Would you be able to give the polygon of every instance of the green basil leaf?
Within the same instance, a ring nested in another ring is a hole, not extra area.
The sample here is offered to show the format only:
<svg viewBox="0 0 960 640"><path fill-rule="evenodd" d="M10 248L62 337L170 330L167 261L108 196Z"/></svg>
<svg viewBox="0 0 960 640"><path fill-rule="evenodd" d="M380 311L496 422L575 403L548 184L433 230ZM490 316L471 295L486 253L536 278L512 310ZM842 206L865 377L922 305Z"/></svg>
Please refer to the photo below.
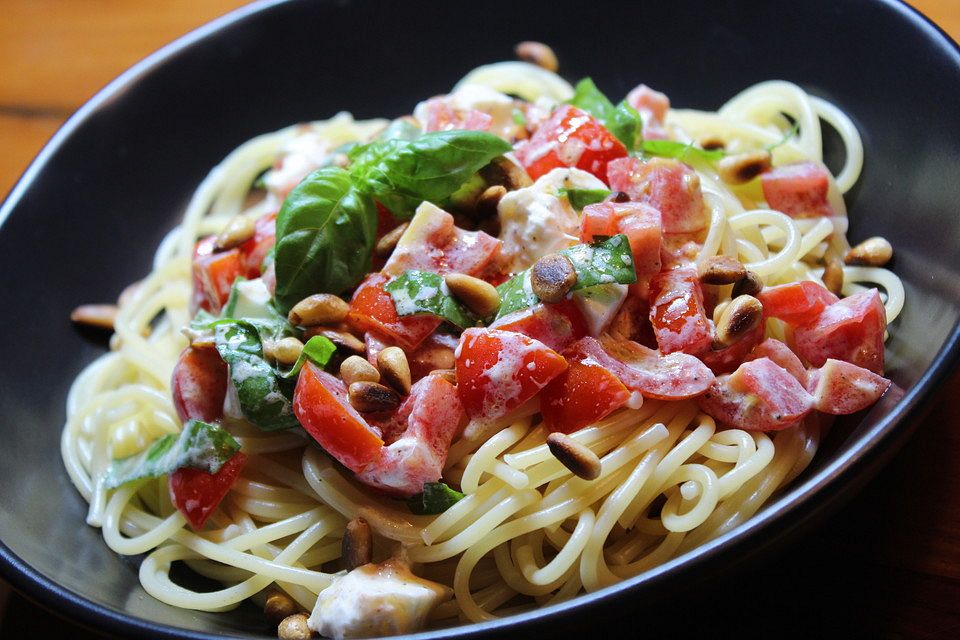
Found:
<svg viewBox="0 0 960 640"><path fill-rule="evenodd" d="M722 150L707 150L696 147L691 144L668 140L644 140L642 144L642 150L644 154L672 158L683 160L689 156L702 159L709 162L714 162L720 160L727 154Z"/></svg>
<svg viewBox="0 0 960 640"><path fill-rule="evenodd" d="M567 197L571 205L578 211L591 204L595 204L601 202L611 195L612 191L604 189L591 189L561 188L558 192L559 195Z"/></svg>
<svg viewBox="0 0 960 640"><path fill-rule="evenodd" d="M223 320L215 324L216 347L224 361L228 364L231 380L236 390L242 412L245 418L266 432L296 427L299 423L292 409L292 396L296 380L279 378L274 369L263 357L259 329L249 321L231 321Z"/></svg>
<svg viewBox="0 0 960 640"><path fill-rule="evenodd" d="M525 126L529 123L523 111L515 107L512 111L512 120L516 125L521 126Z"/></svg>
<svg viewBox="0 0 960 640"><path fill-rule="evenodd" d="M591 78L588 77L581 80L576 84L574 96L567 102L589 113L600 120L605 120L614 109L613 103L600 91Z"/></svg>
<svg viewBox="0 0 960 640"><path fill-rule="evenodd" d="M179 434L168 434L156 440L143 452L130 457L114 461L108 471L105 482L107 488L115 488L136 480L158 477L186 467L197 469L212 474L217 473L224 464L240 450L240 445L229 433L218 426L195 420L189 420Z"/></svg>
<svg viewBox="0 0 960 640"><path fill-rule="evenodd" d="M341 168L328 167L315 171L294 188L283 204L277 218L275 255L276 287L274 298L279 311L284 314L304 297L320 292L339 294L357 284L370 269L377 224L376 208L371 199L355 190L349 173Z"/></svg>
<svg viewBox="0 0 960 640"><path fill-rule="evenodd" d="M325 367L336 350L336 346L327 337L317 335L310 338L305 345L300 355L290 370L285 372L280 373L281 378L288 379L296 378L306 361L309 360L321 368Z"/></svg>
<svg viewBox="0 0 960 640"><path fill-rule="evenodd" d="M464 498L465 494L451 488L443 482L425 483L422 493L410 497L407 501L408 506L413 513L419 515L430 515L442 513Z"/></svg>
<svg viewBox="0 0 960 640"><path fill-rule="evenodd" d="M527 269L517 274L496 288L502 301L495 317L497 319L519 310L525 309L539 303L539 298L533 293L530 283L530 271Z"/></svg>
<svg viewBox="0 0 960 640"><path fill-rule="evenodd" d="M407 269L404 273L387 283L383 288L390 294L399 316L427 313L438 316L461 328L467 328L476 325L477 319L447 292L443 277L433 272Z"/></svg>
<svg viewBox="0 0 960 640"><path fill-rule="evenodd" d="M589 113L595 117L615 136L625 145L628 151L634 151L637 147L642 138L642 119L639 113L624 100L615 106L596 86L591 78L585 78L576 84L574 97L568 103Z"/></svg>

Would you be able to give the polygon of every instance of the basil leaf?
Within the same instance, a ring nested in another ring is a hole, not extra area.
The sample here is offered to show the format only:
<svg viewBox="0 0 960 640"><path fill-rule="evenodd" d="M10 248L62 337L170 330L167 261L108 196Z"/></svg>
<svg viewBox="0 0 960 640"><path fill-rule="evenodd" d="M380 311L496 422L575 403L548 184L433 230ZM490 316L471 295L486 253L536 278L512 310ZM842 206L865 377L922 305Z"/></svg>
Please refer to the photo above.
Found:
<svg viewBox="0 0 960 640"><path fill-rule="evenodd" d="M240 450L240 445L228 432L217 426L197 420L189 420L179 434L168 434L154 441L145 451L130 457L114 461L108 471L105 482L107 488L115 488L136 480L158 477L186 467L194 468L212 474L217 473L225 462Z"/></svg>
<svg viewBox="0 0 960 640"><path fill-rule="evenodd" d="M631 251L627 237L623 233L588 244L578 244L557 252L569 258L577 274L577 281L570 291L575 291L603 284L633 284L636 280L636 273ZM533 292L530 283L530 269L517 274L511 279L497 287L501 297L501 304L495 319L537 304L540 300Z"/></svg>
<svg viewBox="0 0 960 640"><path fill-rule="evenodd" d="M294 188L283 204L277 218L275 255L276 287L274 298L279 312L285 313L300 300L317 292L340 293L357 284L370 269L377 222L376 208L370 198L355 190L349 173L341 168L328 167L315 171Z"/></svg>
<svg viewBox="0 0 960 640"><path fill-rule="evenodd" d="M600 91L591 78L587 77L582 79L576 84L574 96L568 102L568 103L581 109L604 121L614 109L612 102Z"/></svg>
<svg viewBox="0 0 960 640"><path fill-rule="evenodd" d="M474 131L452 130L428 133L409 141L396 139L371 143L357 150L350 168L350 174L359 190L374 198L400 219L409 219L422 201L440 202L455 192L479 170L496 157L513 149L509 143L489 133Z"/></svg>
<svg viewBox="0 0 960 640"><path fill-rule="evenodd" d="M529 123L523 111L515 107L512 111L512 120L514 124L525 127Z"/></svg>
<svg viewBox="0 0 960 640"><path fill-rule="evenodd" d="M274 369L263 357L259 329L250 322L241 320L233 321L224 320L215 324L216 347L222 358L229 366L229 373L238 397L241 410L245 418L265 431L282 430L300 425L292 409L292 398L295 380L279 378Z"/></svg>
<svg viewBox="0 0 960 640"><path fill-rule="evenodd" d="M664 157L674 158L682 160L689 155L702 159L709 162L714 162L720 160L727 154L722 150L707 150L695 147L690 142L689 144L670 140L644 140L642 144L642 150L645 154Z"/></svg>
<svg viewBox="0 0 960 640"><path fill-rule="evenodd" d="M465 494L451 488L443 482L425 483L422 493L410 497L407 501L408 506L413 513L419 515L430 515L442 513L465 497Z"/></svg>
<svg viewBox="0 0 960 640"><path fill-rule="evenodd" d="M625 145L628 151L635 151L642 136L642 119L639 113L624 100L615 106L596 86L591 78L585 78L576 84L574 96L568 103L589 113L595 117L615 136Z"/></svg>
<svg viewBox="0 0 960 640"><path fill-rule="evenodd" d="M764 148L767 151L772 151L786 143L792 138L798 135L800 127L799 122L795 122L779 142L770 145Z"/></svg>
<svg viewBox="0 0 960 640"><path fill-rule="evenodd" d="M389 293L400 316L427 313L438 316L461 328L467 328L476 325L477 319L446 291L443 277L433 272L407 269L404 273L387 283L383 288Z"/></svg>
<svg viewBox="0 0 960 640"><path fill-rule="evenodd" d="M334 352L336 351L336 346L327 337L317 335L310 338L305 345L300 355L290 370L285 372L280 373L280 377L286 379L291 379L297 376L305 363L308 360L322 368L326 366Z"/></svg>
<svg viewBox="0 0 960 640"><path fill-rule="evenodd" d="M412 140L418 138L423 133L420 127L412 122L407 118L399 118L392 121L376 138L382 141L395 139L402 140Z"/></svg>
<svg viewBox="0 0 960 640"><path fill-rule="evenodd" d="M558 193L562 196L566 196L573 207L578 211L591 204L595 204L601 202L611 195L612 191L604 189L591 189L561 188Z"/></svg>

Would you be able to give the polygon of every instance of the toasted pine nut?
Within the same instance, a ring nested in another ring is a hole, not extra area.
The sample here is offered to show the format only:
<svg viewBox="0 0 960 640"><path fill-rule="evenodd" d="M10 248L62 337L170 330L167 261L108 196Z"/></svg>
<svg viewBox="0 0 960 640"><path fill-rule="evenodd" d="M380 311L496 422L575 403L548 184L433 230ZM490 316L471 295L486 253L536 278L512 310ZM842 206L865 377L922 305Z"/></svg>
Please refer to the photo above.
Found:
<svg viewBox="0 0 960 640"><path fill-rule="evenodd" d="M700 138L698 142L701 148L708 151L719 150L723 150L725 147L725 140L714 135L707 135Z"/></svg>
<svg viewBox="0 0 960 640"><path fill-rule="evenodd" d="M70 319L75 323L97 328L113 330L115 325L116 316L118 311L118 306L110 304L88 304L78 306L71 312Z"/></svg>
<svg viewBox="0 0 960 640"><path fill-rule="evenodd" d="M750 181L763 172L769 170L772 166L772 158L770 152L764 150L727 156L720 160L717 165L718 174L723 181L730 184L743 184Z"/></svg>
<svg viewBox="0 0 960 640"><path fill-rule="evenodd" d="M502 156L493 160L485 167L479 171L481 176L488 184L495 185L502 185L509 191L531 186L533 182L526 170L516 163Z"/></svg>
<svg viewBox="0 0 960 640"><path fill-rule="evenodd" d="M388 347L377 353L377 361L383 381L404 394L409 394L411 387L411 374L406 354L400 347Z"/></svg>
<svg viewBox="0 0 960 640"><path fill-rule="evenodd" d="M494 286L484 280L460 273L451 273L444 277L447 286L453 296L462 302L473 312L479 316L484 317L490 316L499 308L501 301L499 293Z"/></svg>
<svg viewBox="0 0 960 640"><path fill-rule="evenodd" d="M554 432L549 435L546 441L550 451L566 468L579 477L589 481L598 478L602 470L600 460L596 453L564 433Z"/></svg>
<svg viewBox="0 0 960 640"><path fill-rule="evenodd" d="M848 251L843 261L848 265L859 265L877 267L883 266L889 262L892 257L893 251L892 245L883 237L876 236L865 240Z"/></svg>
<svg viewBox="0 0 960 640"><path fill-rule="evenodd" d="M376 255L380 257L388 257L396 247L398 242L408 227L408 223L404 222L387 233L377 241L375 248Z"/></svg>
<svg viewBox="0 0 960 640"><path fill-rule="evenodd" d="M340 370L340 375L345 384L348 386L354 382L364 381L376 383L380 381L380 373L371 363L361 356L353 355L347 358L341 363Z"/></svg>
<svg viewBox="0 0 960 640"><path fill-rule="evenodd" d="M341 547L342 551L342 557L348 570L352 570L360 566L370 563L372 559L373 545L372 532L368 523L362 518L354 518L347 523Z"/></svg>
<svg viewBox="0 0 960 640"><path fill-rule="evenodd" d="M391 410L400 405L400 396L392 389L377 383L361 381L352 383L348 388L348 395L350 403L359 412L373 412Z"/></svg>
<svg viewBox="0 0 960 640"><path fill-rule="evenodd" d="M730 300L726 300L717 304L713 310L712 319L715 325L719 322L719 320L727 306L729 306Z"/></svg>
<svg viewBox="0 0 960 640"><path fill-rule="evenodd" d="M452 384L456 385L456 370L452 368L448 369L435 369L428 374L438 376L443 378Z"/></svg>
<svg viewBox="0 0 960 640"><path fill-rule="evenodd" d="M742 295L748 295L755 296L762 291L764 285L762 279L755 273L748 270L745 277L734 284L731 295L735 298Z"/></svg>
<svg viewBox="0 0 960 640"><path fill-rule="evenodd" d="M304 348L304 344L298 339L292 336L283 338L275 342L268 342L263 345L264 354L272 358L278 363L286 365L292 365L296 362Z"/></svg>
<svg viewBox="0 0 960 640"><path fill-rule="evenodd" d="M517 44L515 48L515 53L519 59L539 66L549 71L556 72L559 66L557 57L552 49L547 45L543 43L534 41L524 41Z"/></svg>
<svg viewBox="0 0 960 640"><path fill-rule="evenodd" d="M744 266L737 260L728 256L718 255L707 259L700 265L699 272L699 276L702 283L714 285L727 285L736 283L746 277L747 272Z"/></svg>
<svg viewBox="0 0 960 640"><path fill-rule="evenodd" d="M304 614L299 613L283 618L278 627L278 636L279 640L309 640L312 636L312 632L308 625L308 617Z"/></svg>
<svg viewBox="0 0 960 640"><path fill-rule="evenodd" d="M839 296L843 287L844 277L843 266L839 259L835 258L831 258L826 264L822 276L822 280L826 288L831 292Z"/></svg>
<svg viewBox="0 0 960 640"><path fill-rule="evenodd" d="M630 197L629 194L623 191L616 191L612 196L612 201L618 203L625 203L630 201Z"/></svg>
<svg viewBox="0 0 960 640"><path fill-rule="evenodd" d="M295 326L311 326L336 324L344 320L350 309L350 305L336 295L324 293L312 295L298 302L288 313L288 320Z"/></svg>
<svg viewBox="0 0 960 640"><path fill-rule="evenodd" d="M561 301L577 282L577 275L572 263L566 256L556 253L543 256L532 266L530 274L531 288L541 301L548 303L556 303Z"/></svg>
<svg viewBox="0 0 960 640"><path fill-rule="evenodd" d="M278 590L271 590L267 595L264 607L264 613L267 618L273 622L278 623L290 616L295 614L299 611L299 607L296 602L285 593Z"/></svg>
<svg viewBox="0 0 960 640"><path fill-rule="evenodd" d="M240 214L231 219L217 237L215 243L216 250L224 251L237 247L253 237L255 233L255 225L254 221L251 217Z"/></svg>
<svg viewBox="0 0 960 640"><path fill-rule="evenodd" d="M506 186L498 185L494 185L487 188L478 198L475 207L477 214L483 217L489 217L497 214L497 208L500 201L507 192Z"/></svg>
<svg viewBox="0 0 960 640"><path fill-rule="evenodd" d="M732 299L720 316L719 320L716 324L715 342L723 346L729 346L757 327L762 320L763 312L763 307L759 300L749 295L742 295Z"/></svg>
<svg viewBox="0 0 960 640"><path fill-rule="evenodd" d="M353 355L364 355L366 348L363 342L348 332L312 327L305 331L304 338L309 340L309 338L320 334L330 340L337 347L338 351Z"/></svg>

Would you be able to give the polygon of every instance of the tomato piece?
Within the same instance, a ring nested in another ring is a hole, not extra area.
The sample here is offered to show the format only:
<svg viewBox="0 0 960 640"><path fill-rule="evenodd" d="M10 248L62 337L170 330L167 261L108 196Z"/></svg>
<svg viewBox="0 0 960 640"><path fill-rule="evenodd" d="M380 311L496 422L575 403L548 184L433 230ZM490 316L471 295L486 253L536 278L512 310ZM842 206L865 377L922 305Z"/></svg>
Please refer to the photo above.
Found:
<svg viewBox="0 0 960 640"><path fill-rule="evenodd" d="M346 387L342 381L307 362L299 375L294 394L293 411L304 428L323 448L326 452L352 471L358 472L379 458L384 442L359 413L349 403Z"/></svg>
<svg viewBox="0 0 960 640"><path fill-rule="evenodd" d="M449 333L434 333L428 337L413 351L408 353L407 358L411 373L411 379L415 382L424 377L434 370L443 369L452 369L454 365L454 352L459 342L459 337ZM385 337L372 332L366 332L365 339L367 360L376 367L378 363L377 359L380 351L390 346L395 346Z"/></svg>
<svg viewBox="0 0 960 640"><path fill-rule="evenodd" d="M450 273L480 274L500 253L501 241L481 231L466 231L455 226L452 215L428 202L423 202L418 209L383 269L384 273L391 276L400 276L405 270L412 269L432 271L442 275Z"/></svg>
<svg viewBox="0 0 960 640"><path fill-rule="evenodd" d="M787 371L766 357L743 363L734 373L718 377L706 393L699 397L698 402L701 409L720 422L732 427L755 431L772 431L784 429L795 424L813 409L813 399L800 383Z"/></svg>
<svg viewBox="0 0 960 640"><path fill-rule="evenodd" d="M855 413L872 405L881 397L892 384L890 380L859 366L835 359L828 359L824 365L818 369L811 371L806 389L813 395L815 408L819 411L834 415L845 415Z"/></svg>
<svg viewBox="0 0 960 640"><path fill-rule="evenodd" d="M685 267L660 272L653 277L650 283L650 320L661 352L667 354L679 351L694 354L698 354L708 349L712 342L712 332L704 304L701 286L696 269Z"/></svg>
<svg viewBox="0 0 960 640"><path fill-rule="evenodd" d="M533 397L547 384L567 368L567 362L560 354L538 341L514 332L489 329L470 328L463 333L456 355L456 369L459 396L466 413L470 418L488 421L504 415Z"/></svg>
<svg viewBox="0 0 960 640"><path fill-rule="evenodd" d="M607 169L607 178L612 190L626 192L632 200L655 207L662 214L662 228L664 233L688 233L703 230L707 224L707 213L701 190L699 176L691 167L677 160L662 158L654 158L644 161L634 157L612 160Z"/></svg>
<svg viewBox="0 0 960 640"><path fill-rule="evenodd" d="M222 416L228 381L228 367L215 348L203 348L187 347L181 354L174 368L171 379L172 397L177 414L183 422L194 419L210 422L219 421Z"/></svg>
<svg viewBox="0 0 960 640"><path fill-rule="evenodd" d="M604 367L617 376L628 389L639 392L645 397L666 400L680 400L695 397L705 392L714 380L714 375L698 358L687 354L675 353L663 356L654 350L628 340L607 336L601 342L591 337L584 338L568 349L567 353L570 358L591 362Z"/></svg>
<svg viewBox="0 0 960 640"><path fill-rule="evenodd" d="M763 340L765 329L762 322L756 328L736 342L729 346L716 350L708 349L697 356L717 375L733 372L745 361L751 358L747 357L757 345Z"/></svg>
<svg viewBox="0 0 960 640"><path fill-rule="evenodd" d="M640 113L643 119L644 125L662 125L666 118L667 112L670 107L670 101L667 95L651 88L644 84L640 84L627 94L626 101ZM647 138L646 131L644 137Z"/></svg>
<svg viewBox="0 0 960 640"><path fill-rule="evenodd" d="M604 367L590 360L590 359L568 359L569 368L551 381L541 392L540 408L547 430L571 433L597 422L625 404L631 398L631 393L618 377Z"/></svg>
<svg viewBox="0 0 960 640"><path fill-rule="evenodd" d="M630 286L635 295L646 297L650 279L661 270L661 256L662 222L660 212L651 206L637 202L606 202L589 205L583 209L580 238L584 242L592 242L597 235L608 236L621 233L626 235L630 244L638 281Z"/></svg>
<svg viewBox="0 0 960 640"><path fill-rule="evenodd" d="M265 214L256 220L254 236L242 244L239 248L243 257L245 276L249 279L260 277L262 273L261 268L264 260L275 244L277 212Z"/></svg>
<svg viewBox="0 0 960 640"><path fill-rule="evenodd" d="M838 301L838 297L821 285L810 281L801 281L769 287L765 287L756 297L762 302L765 316L777 318L782 320L793 326L804 324L816 318L824 308Z"/></svg>
<svg viewBox="0 0 960 640"><path fill-rule="evenodd" d="M491 324L490 328L519 333L543 343L558 353L583 336L587 335L587 327L580 311L572 300L564 300L553 305L540 303L528 308L507 315Z"/></svg>
<svg viewBox="0 0 960 640"><path fill-rule="evenodd" d="M563 105L555 110L549 119L542 123L530 139L515 148L515 155L530 177L535 180L556 168L575 167L586 171L603 180L607 174L607 162L627 156L627 151L623 144L591 115L571 105Z"/></svg>
<svg viewBox="0 0 960 640"><path fill-rule="evenodd" d="M588 205L582 209L581 219L580 240L585 243L592 243L597 235L609 237L618 233L616 209L611 206L606 206L607 202Z"/></svg>
<svg viewBox="0 0 960 640"><path fill-rule="evenodd" d="M884 360L884 334L886 327L886 313L877 289L870 289L843 299L823 309L814 320L795 329L794 336L798 354L814 366L822 366L830 358L846 361L882 375Z"/></svg>
<svg viewBox="0 0 960 640"><path fill-rule="evenodd" d="M351 301L347 321L351 326L361 331L371 331L381 334L393 343L409 351L413 350L440 326L441 319L432 315L421 315L399 316L392 298L384 288L389 278L381 273L374 273L367 276L355 292Z"/></svg>
<svg viewBox="0 0 960 640"><path fill-rule="evenodd" d="M770 208L780 211L792 217L803 218L835 215L827 197L830 181L830 174L822 165L812 162L802 162L777 167L761 176L761 183L764 196Z"/></svg>
<svg viewBox="0 0 960 640"><path fill-rule="evenodd" d="M237 452L214 474L188 467L179 469L169 475L168 484L172 504L180 510L194 529L201 529L210 515L219 505L232 487L247 461L247 455Z"/></svg>
<svg viewBox="0 0 960 640"><path fill-rule="evenodd" d="M784 369L802 384L806 386L808 376L807 371L799 357L784 343L771 337L755 346L744 360L748 361L766 357Z"/></svg>
<svg viewBox="0 0 960 640"><path fill-rule="evenodd" d="M493 121L492 116L476 109L459 110L452 107L444 97L430 98L426 103L426 115L425 132L453 130L464 130L488 131Z"/></svg>
<svg viewBox="0 0 960 640"><path fill-rule="evenodd" d="M201 308L217 314L229 296L234 279L245 274L243 258L239 248L221 252L215 252L216 239L213 235L199 241L195 246L192 263L193 294L190 307L193 312Z"/></svg>

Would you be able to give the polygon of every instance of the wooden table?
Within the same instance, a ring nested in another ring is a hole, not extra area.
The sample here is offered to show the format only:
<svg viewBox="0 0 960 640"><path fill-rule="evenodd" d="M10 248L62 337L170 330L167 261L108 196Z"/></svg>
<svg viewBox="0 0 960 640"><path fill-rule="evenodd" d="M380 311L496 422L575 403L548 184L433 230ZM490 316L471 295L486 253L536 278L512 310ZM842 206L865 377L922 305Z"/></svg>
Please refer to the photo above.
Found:
<svg viewBox="0 0 960 640"><path fill-rule="evenodd" d="M786 593L757 595L758 585L750 587L762 623L771 635L803 633L820 637L830 631L856 636L960 638L960 407L950 400L960 395L960 371L941 391L927 422L883 474L840 514L820 529L831 533L798 544L777 567L755 569L749 578L762 581L765 576L791 576L796 587ZM6 194L41 147L78 107L115 76L146 55L180 35L244 3L238 0L167 0L149 3L117 0L0 0L0 194ZM78 629L69 629L0 584L0 637L98 637ZM956 40L960 40L960 0L915 0L914 5L936 22ZM844 566L843 578L827 584L817 579L818 568Z"/></svg>

